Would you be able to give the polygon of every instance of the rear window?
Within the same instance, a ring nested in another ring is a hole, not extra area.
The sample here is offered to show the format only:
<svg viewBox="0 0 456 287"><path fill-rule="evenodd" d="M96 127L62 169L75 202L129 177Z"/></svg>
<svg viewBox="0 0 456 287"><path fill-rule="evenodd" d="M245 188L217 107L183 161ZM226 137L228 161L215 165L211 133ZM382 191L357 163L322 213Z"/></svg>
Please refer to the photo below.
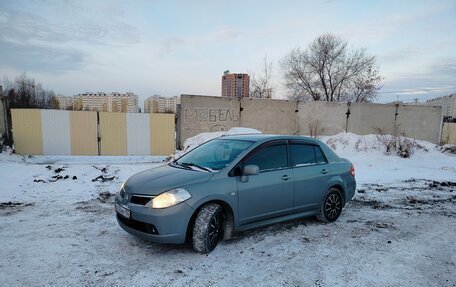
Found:
<svg viewBox="0 0 456 287"><path fill-rule="evenodd" d="M314 148L312 145L300 144L292 144L290 145L291 149L291 158L292 166L300 166L314 164L316 163L316 160Z"/></svg>
<svg viewBox="0 0 456 287"><path fill-rule="evenodd" d="M316 157L316 162L319 163L326 163L327 161L327 160L322 151L320 147L318 146L314 146L315 153Z"/></svg>
<svg viewBox="0 0 456 287"><path fill-rule="evenodd" d="M320 163L327 163L326 159L320 148L320 147L314 145L304 144L291 144L290 146L291 154L291 158L292 166L296 167L315 164Z"/></svg>

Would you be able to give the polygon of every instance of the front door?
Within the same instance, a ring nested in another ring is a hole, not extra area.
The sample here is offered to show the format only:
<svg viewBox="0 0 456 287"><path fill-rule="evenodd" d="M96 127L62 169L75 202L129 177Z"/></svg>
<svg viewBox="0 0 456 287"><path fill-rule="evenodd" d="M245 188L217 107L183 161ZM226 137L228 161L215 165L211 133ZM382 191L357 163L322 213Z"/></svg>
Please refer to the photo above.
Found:
<svg viewBox="0 0 456 287"><path fill-rule="evenodd" d="M263 220L291 213L293 209L294 187L292 170L289 168L287 146L287 141L275 141L264 144L253 151L243 159L242 165L257 165L259 168L259 175L248 176L248 181L242 182L240 177L237 178L238 184L239 218L241 225Z"/></svg>

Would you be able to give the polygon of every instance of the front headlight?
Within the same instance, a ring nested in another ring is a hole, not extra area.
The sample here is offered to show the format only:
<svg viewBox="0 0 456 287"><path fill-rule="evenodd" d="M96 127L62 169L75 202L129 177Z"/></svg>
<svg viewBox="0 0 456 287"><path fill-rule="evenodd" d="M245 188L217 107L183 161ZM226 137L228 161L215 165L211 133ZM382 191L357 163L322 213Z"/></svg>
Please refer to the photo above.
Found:
<svg viewBox="0 0 456 287"><path fill-rule="evenodd" d="M176 188L178 189L173 189L165 192L154 198L149 205L150 207L155 208L164 208L168 207L173 206L186 200L190 198L191 198L191 196L189 192L182 188Z"/></svg>
<svg viewBox="0 0 456 287"><path fill-rule="evenodd" d="M120 196L118 197L122 199L124 195L124 188L125 182L122 182L121 186L120 187L118 193L117 191L117 195Z"/></svg>

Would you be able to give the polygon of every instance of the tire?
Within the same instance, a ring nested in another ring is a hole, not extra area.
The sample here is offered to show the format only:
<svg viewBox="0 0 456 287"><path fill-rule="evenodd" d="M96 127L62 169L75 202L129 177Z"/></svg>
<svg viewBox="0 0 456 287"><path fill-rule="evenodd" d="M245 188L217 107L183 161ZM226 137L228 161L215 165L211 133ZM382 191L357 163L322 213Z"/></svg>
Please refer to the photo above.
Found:
<svg viewBox="0 0 456 287"><path fill-rule="evenodd" d="M340 215L342 211L344 205L344 201L341 193L338 189L331 187L327 192L321 204L320 213L317 217L320 221L327 223L336 221Z"/></svg>
<svg viewBox="0 0 456 287"><path fill-rule="evenodd" d="M223 237L225 226L225 218L222 207L219 205L214 203L210 203L202 207L198 213L194 224L192 236L193 247L195 251L206 254L212 251L216 247L218 243Z"/></svg>

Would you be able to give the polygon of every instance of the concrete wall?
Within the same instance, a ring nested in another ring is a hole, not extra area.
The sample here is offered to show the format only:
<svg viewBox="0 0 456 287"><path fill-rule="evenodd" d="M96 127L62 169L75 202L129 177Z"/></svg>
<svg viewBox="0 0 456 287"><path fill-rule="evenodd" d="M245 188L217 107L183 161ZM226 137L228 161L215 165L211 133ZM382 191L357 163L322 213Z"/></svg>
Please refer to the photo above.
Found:
<svg viewBox="0 0 456 287"><path fill-rule="evenodd" d="M258 129L264 133L273 134L295 134L299 132L296 115L295 114L297 110L297 102L284 100L266 100L260 99L242 98L241 101L240 126Z"/></svg>
<svg viewBox="0 0 456 287"><path fill-rule="evenodd" d="M217 97L181 95L181 110L178 114L180 139L180 145L188 138L200 133L226 130L238 126L254 128L266 133L281 134L319 135L332 135L346 131L362 135L377 133L381 130L390 134L394 133L396 127L408 137L439 143L442 123L442 107L411 105L381 104L354 103L350 104L326 102L300 102L280 100L252 99L248 98L236 99Z"/></svg>
<svg viewBox="0 0 456 287"><path fill-rule="evenodd" d="M378 133L379 128L386 133L393 133L396 114L396 105L392 104L378 104L356 103L352 103L349 107L350 113L347 122L347 131L350 132L361 135Z"/></svg>
<svg viewBox="0 0 456 287"><path fill-rule="evenodd" d="M182 95L181 98L181 107L179 117L179 121L181 145L188 138L204 132L226 131L233 127L236 127L240 126L240 101L236 99L217 97Z"/></svg>
<svg viewBox="0 0 456 287"><path fill-rule="evenodd" d="M405 136L436 143L438 144L441 134L442 120L443 112L441 106L408 105L398 105L398 111L397 122L399 129L405 133Z"/></svg>
<svg viewBox="0 0 456 287"><path fill-rule="evenodd" d="M346 121L347 105L343 103L323 102L300 102L298 105L297 119L299 127L299 135L333 135L345 131L346 127Z"/></svg>

